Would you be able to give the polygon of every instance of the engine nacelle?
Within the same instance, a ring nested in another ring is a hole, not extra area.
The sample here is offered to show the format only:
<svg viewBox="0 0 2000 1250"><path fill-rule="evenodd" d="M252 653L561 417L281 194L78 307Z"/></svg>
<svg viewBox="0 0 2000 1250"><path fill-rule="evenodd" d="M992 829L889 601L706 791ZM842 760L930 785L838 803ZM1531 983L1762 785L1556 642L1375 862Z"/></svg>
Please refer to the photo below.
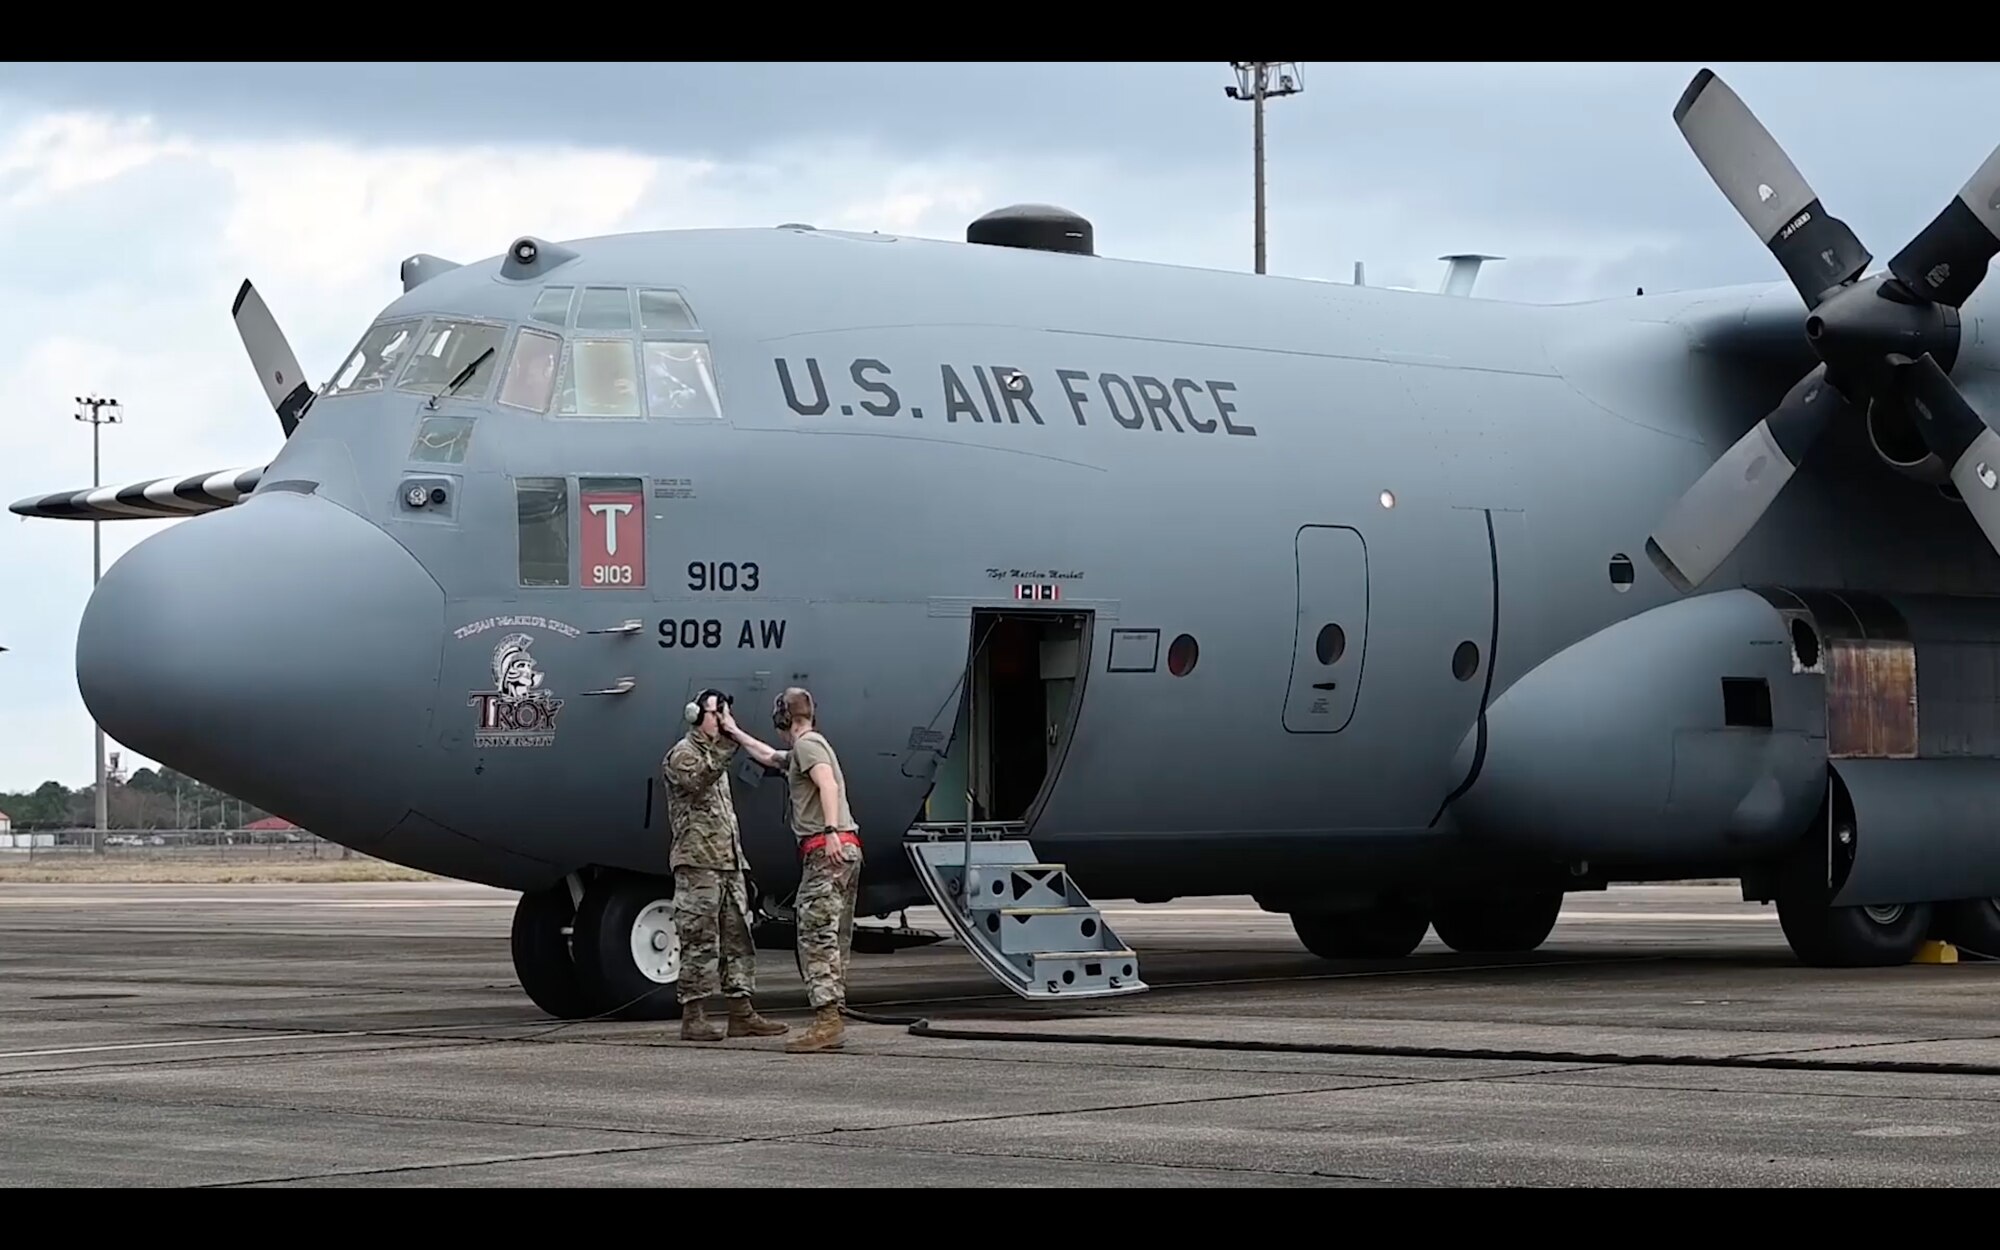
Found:
<svg viewBox="0 0 2000 1250"><path fill-rule="evenodd" d="M1514 850L1606 865L1770 862L1797 847L1803 835L1824 839L1831 903L1853 905L2000 896L2000 599L1899 596L1765 588L1732 590L1676 601L1611 626L1546 660L1499 697L1462 744L1457 758L1478 776L1452 810L1467 835Z"/></svg>
<svg viewBox="0 0 2000 1250"><path fill-rule="evenodd" d="M1775 850L1795 841L1821 806L1826 784L1824 682L1798 660L1789 623L1767 598L1749 590L1734 590L1681 600L1618 622L1547 659L1499 697L1460 747L1459 758L1469 772L1484 740L1476 780L1452 808L1462 828L1473 837L1566 860L1638 862L1733 858Z"/></svg>

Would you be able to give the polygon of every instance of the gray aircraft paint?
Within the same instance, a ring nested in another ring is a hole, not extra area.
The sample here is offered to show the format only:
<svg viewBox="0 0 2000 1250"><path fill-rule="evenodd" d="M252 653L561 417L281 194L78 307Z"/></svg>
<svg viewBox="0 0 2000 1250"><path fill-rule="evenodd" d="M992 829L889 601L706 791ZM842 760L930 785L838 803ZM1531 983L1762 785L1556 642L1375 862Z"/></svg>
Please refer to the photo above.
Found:
<svg viewBox="0 0 2000 1250"><path fill-rule="evenodd" d="M952 731L974 607L1017 608L1016 584L1060 586L1053 607L1094 613L1069 745L1029 833L1102 897L1253 893L1276 903L1545 878L1554 856L1604 850L1633 878L1739 868L1778 849L1640 821L1622 841L1550 847L1507 826L1520 804L1599 803L1606 823L1659 807L1647 745L1596 730L1671 693L1671 630L1633 624L1667 650L1599 645L1588 669L1557 672L1579 715L1531 714L1524 677L1610 625L1747 586L1862 588L1884 595L2000 592L2000 564L1962 505L1885 467L1857 422L1837 423L1777 502L1692 599L1677 594L1644 556L1648 535L1679 496L1816 362L1789 282L1547 306L791 225L542 242L535 273L504 256L462 264L413 257L407 289L376 320L469 317L507 327L495 351L456 396L397 389L316 398L246 500L142 542L108 569L78 632L79 685L95 716L117 740L370 854L465 879L530 891L591 865L664 873L669 835L655 778L687 697L705 685L731 690L743 725L771 742L770 696L790 683L810 686L842 759L869 855L864 912L925 901L895 842L921 813L938 765L923 736ZM710 355L721 417L561 418L494 403L497 384L544 285L670 290L686 299ZM572 491L570 586L519 585L515 477L643 478L645 587L577 586L578 496ZM546 745L481 745L474 703L492 684L495 646L519 633L558 710ZM746 764L734 781L759 884L780 895L797 881L780 780ZM2000 412L2000 363L1989 283L1965 306L1953 381L1979 411ZM412 459L426 418L465 418L471 439L457 463ZM691 590L690 562L757 566L755 590ZM1168 672L1168 647L1183 634L1199 644L1192 673ZM1345 650L1322 666L1314 642L1322 623L1341 626ZM1725 750L1699 762L1727 789L1735 767ZM1965 879L2000 892L1995 864L1967 865ZM1532 759L1507 728L1534 718ZM412 485L444 499L408 506Z"/></svg>
<svg viewBox="0 0 2000 1250"><path fill-rule="evenodd" d="M219 661L156 725L137 712L105 718L118 740L171 761L189 708L244 714L226 655L353 674L321 692L311 714L331 741L390 691L416 682L438 691L421 751L389 746L361 773L464 838L345 824L280 797L312 763L310 746L238 723L248 797L393 857L519 888L590 862L658 870L665 839L646 827L644 792L691 688L728 681L760 733L769 689L798 681L815 689L848 767L858 819L886 837L919 814L927 784L904 775L911 727L950 730L972 602L1018 607L1001 568L1064 574L1060 606L1100 611L1076 739L1034 836L1038 842L1107 839L1172 841L1197 880L1230 877L1229 842L1387 833L1420 840L1450 835L1430 819L1463 776L1452 759L1486 692L1497 544L1503 607L1519 582L1524 637L1502 615L1494 697L1552 651L1675 596L1640 555L1649 526L1730 439L1780 394L1731 363L1690 352L1690 330L1759 315L1795 327L1800 314L1784 285L1545 307L892 237L749 230L669 233L571 242L580 257L550 281L681 290L707 333L724 419L556 419L462 397L440 400L434 415L477 418L462 464L410 463L407 452L429 401L408 391L322 398L268 467L258 498L140 544L107 575L79 639L93 705L115 688L157 688L161 608L184 593ZM1963 511L1866 463L1843 498L1827 475L1797 483L1723 572L1727 580L1990 592L2000 580ZM219 617L199 587L253 568L342 569L316 526L267 530L262 495L289 481L376 523L425 565L449 597L432 657L397 668L362 646L360 607L344 591L282 630L259 615L286 610L264 593ZM646 589L519 588L512 474L684 479L692 489L648 500ZM1360 535L1367 566L1325 573L1365 584L1365 613L1338 621L1359 661L1353 718L1337 733L1288 733L1283 714L1294 665L1299 532L1341 525ZM468 697L484 687L498 626L459 640L451 631L495 617L543 616L561 626L522 626L561 706L554 748L473 751ZM390 304L379 319L445 314L523 323L543 283L503 284L489 260L450 270ZM1159 421L1120 424L1105 390L1133 417L1125 390L1106 376L1203 382ZM1113 628L1160 629L1157 672L1104 673ZM702 595L687 590L689 561L756 562L758 592ZM660 620L720 620L723 644L688 655L658 645ZM897 396L890 416L865 412L851 362L879 359ZM981 389L995 367L1025 372L1037 423ZM1806 534L1859 523L1871 531L1838 552L1840 576L1815 559ZM775 360L808 399L817 360L829 411L801 417L787 403ZM784 647L738 649L743 621L785 621ZM1164 650L1181 633L1200 644L1194 673L1170 677ZM403 509L406 480L446 485L444 508ZM943 367L952 368L981 417L949 419ZM1802 345L1753 360L1781 379L1806 358ZM1482 656L1473 681L1453 676L1452 651L1470 639ZM781 841L760 837L760 869L782 878ZM1254 433L1228 434L1207 382L1228 384L1229 421ZM1637 580L1620 594L1606 568L1622 552ZM1951 554L1935 567L1900 556L1909 543ZM584 696L627 675L639 679L629 696ZM1982 335L1969 333L1966 365L1988 368ZM233 524L255 550L204 538ZM636 635L590 634L631 618Z"/></svg>

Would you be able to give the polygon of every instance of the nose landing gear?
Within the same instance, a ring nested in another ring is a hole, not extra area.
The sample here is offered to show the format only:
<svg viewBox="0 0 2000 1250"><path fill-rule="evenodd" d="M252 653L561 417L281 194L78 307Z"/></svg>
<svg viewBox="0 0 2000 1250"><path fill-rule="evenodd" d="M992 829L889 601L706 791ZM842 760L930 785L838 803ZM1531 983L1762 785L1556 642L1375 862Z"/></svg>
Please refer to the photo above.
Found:
<svg viewBox="0 0 2000 1250"><path fill-rule="evenodd" d="M595 874L576 888L574 877L522 896L515 913L512 946L517 978L532 1002L558 1020L607 1016L628 1020L673 1020L681 1014L676 992L681 962L679 937L674 923L672 880L650 874L613 871Z"/></svg>

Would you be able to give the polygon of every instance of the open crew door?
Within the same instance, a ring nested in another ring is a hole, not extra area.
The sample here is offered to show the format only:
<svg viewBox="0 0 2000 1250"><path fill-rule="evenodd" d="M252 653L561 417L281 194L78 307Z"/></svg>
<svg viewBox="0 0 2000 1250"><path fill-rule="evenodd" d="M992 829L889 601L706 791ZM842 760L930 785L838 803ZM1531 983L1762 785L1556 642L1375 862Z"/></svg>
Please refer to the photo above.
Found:
<svg viewBox="0 0 2000 1250"><path fill-rule="evenodd" d="M932 900L973 955L997 980L1024 997L1094 997L1141 992L1148 988L1137 976L1137 956L1119 941L1061 864L1041 862L1027 837L1061 770L1081 702L1091 648L1093 616L1090 612L977 608L972 615L971 652L957 726L926 807L928 821L913 828L905 846Z"/></svg>

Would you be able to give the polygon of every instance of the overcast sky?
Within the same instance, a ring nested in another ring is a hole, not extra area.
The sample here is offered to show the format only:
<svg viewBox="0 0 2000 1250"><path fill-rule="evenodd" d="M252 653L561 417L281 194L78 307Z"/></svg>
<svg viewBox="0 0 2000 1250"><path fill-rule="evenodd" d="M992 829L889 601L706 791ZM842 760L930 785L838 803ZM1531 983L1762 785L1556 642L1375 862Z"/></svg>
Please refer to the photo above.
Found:
<svg viewBox="0 0 2000 1250"><path fill-rule="evenodd" d="M8 65L0 71L0 236L14 248L0 275L0 501L90 484L90 436L71 399L90 390L123 400L126 423L103 431L106 484L264 463L281 437L228 315L243 278L255 281L317 384L398 288L399 260L421 250L464 262L494 254L524 232L557 239L624 229L809 223L960 239L970 218L1006 202L1053 201L1088 215L1105 255L1251 270L1251 111L1222 94L1235 75L1223 62L1181 64L915 65ZM1502 254L1480 277L1478 294L1550 303L1783 277L1681 141L1670 111L1698 64L1303 64L1304 92L1268 107L1269 271L1345 281L1361 259L1370 283L1436 289L1446 251ZM1989 65L1714 64L1882 262L1946 203L2000 139L2000 67ZM73 674L75 627L90 589L90 526L3 516L0 532L0 790L92 779L92 731ZM106 565L170 521L103 525ZM243 577L214 588L217 613L256 585Z"/></svg>

